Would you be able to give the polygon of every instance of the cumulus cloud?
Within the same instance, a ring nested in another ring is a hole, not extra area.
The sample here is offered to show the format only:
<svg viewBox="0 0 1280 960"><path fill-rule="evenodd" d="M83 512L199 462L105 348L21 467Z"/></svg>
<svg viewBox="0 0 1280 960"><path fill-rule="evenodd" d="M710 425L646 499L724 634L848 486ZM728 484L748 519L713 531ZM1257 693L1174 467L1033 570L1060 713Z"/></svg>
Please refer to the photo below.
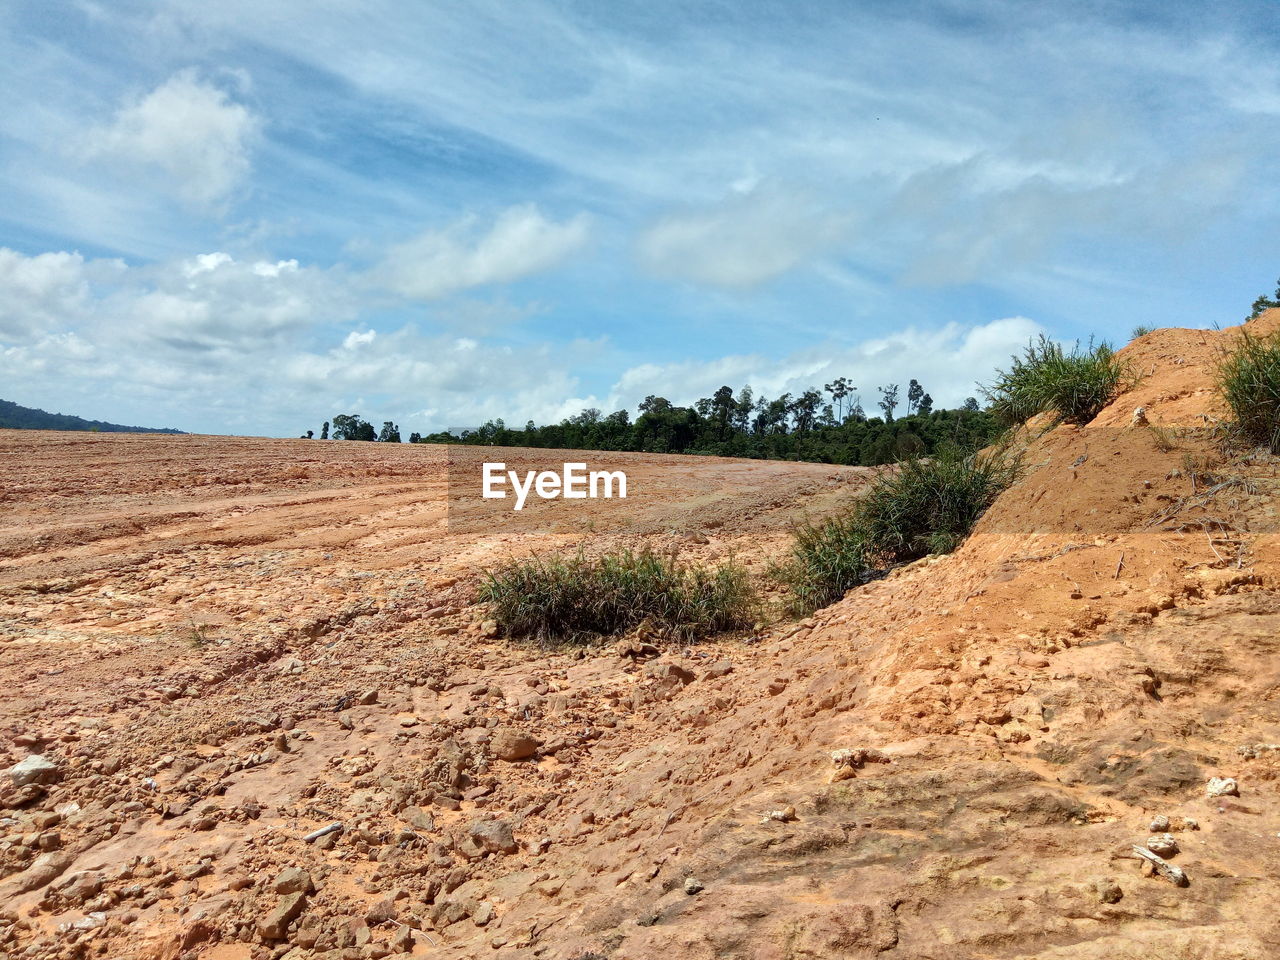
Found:
<svg viewBox="0 0 1280 960"><path fill-rule="evenodd" d="M226 90L204 79L195 70L183 70L146 95L122 106L110 123L91 130L85 149L88 158L101 158L133 169L159 173L171 189L192 208L215 211L234 193L249 172L251 147L261 128L260 120L248 107L233 100Z"/></svg>
<svg viewBox="0 0 1280 960"><path fill-rule="evenodd" d="M89 296L89 286L84 259L79 253L51 252L29 257L8 248L0 248L0 336L13 341L25 341L40 332L81 314Z"/></svg>
<svg viewBox="0 0 1280 960"><path fill-rule="evenodd" d="M660 275L718 287L747 289L782 275L837 243L847 232L847 219L823 209L813 198L794 192L771 189L755 189L753 184L743 184L733 197L713 207L666 215L642 233L638 246L640 258L649 268Z"/></svg>
<svg viewBox="0 0 1280 960"><path fill-rule="evenodd" d="M749 383L758 394L776 396L785 392L798 393L845 375L857 385L867 412L875 413L876 387L893 383L906 384L912 377L920 381L939 406L956 406L977 392L975 378L986 377L1044 330L1040 324L1023 316L970 325L949 323L936 327L906 327L887 336L868 339L854 344L827 344L795 352L780 359L756 355L733 355L712 360L640 365L625 371L610 391L608 406L634 408L646 395L660 395L682 405L712 394L721 384L737 388Z"/></svg>
<svg viewBox="0 0 1280 960"><path fill-rule="evenodd" d="M585 244L591 227L585 213L559 223L544 216L534 204L511 207L500 214L486 231L475 216L468 216L441 230L429 230L390 248L377 274L378 280L401 296L421 300L433 300L470 288L510 282L556 267Z"/></svg>
<svg viewBox="0 0 1280 960"><path fill-rule="evenodd" d="M553 421L596 399L580 396L577 371L598 361L603 345L593 342L511 344L445 330L423 332L410 325L380 331L361 322L359 304L366 291L362 277L300 265L294 260L248 260L218 251L139 268L65 252L28 256L0 247L0 363L6 371L6 398L111 419L218 431L294 433L342 411L358 411L372 419L396 419L406 431L477 425L489 418L515 415ZM120 403L116 413L103 404Z"/></svg>

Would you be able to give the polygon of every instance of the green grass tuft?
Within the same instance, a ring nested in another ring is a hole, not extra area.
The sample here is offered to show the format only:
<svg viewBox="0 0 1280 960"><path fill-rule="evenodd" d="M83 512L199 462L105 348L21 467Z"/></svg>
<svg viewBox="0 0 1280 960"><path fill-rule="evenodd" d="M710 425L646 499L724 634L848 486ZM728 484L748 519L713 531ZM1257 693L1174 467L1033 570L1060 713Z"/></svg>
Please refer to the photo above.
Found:
<svg viewBox="0 0 1280 960"><path fill-rule="evenodd" d="M1133 329L1131 336L1131 340L1135 340L1152 333L1154 328L1148 325L1140 324Z"/></svg>
<svg viewBox="0 0 1280 960"><path fill-rule="evenodd" d="M648 550L624 550L589 558L584 555L539 557L509 561L487 573L479 595L505 635L520 638L582 642L598 636L622 633L648 620L658 631L685 641L752 625L758 604L744 567L733 561L713 567L683 563L673 556Z"/></svg>
<svg viewBox="0 0 1280 960"><path fill-rule="evenodd" d="M908 461L898 472L882 474L847 515L804 526L797 531L788 560L773 571L790 592L792 612L803 614L838 600L848 589L866 582L895 565L931 554L950 552L962 542L991 503L1017 476L1020 463L1003 452L963 456L955 452L935 459Z"/></svg>
<svg viewBox="0 0 1280 960"><path fill-rule="evenodd" d="M1081 352L1078 345L1069 352L1043 335L1028 346L1022 356L1014 356L1010 369L997 371L996 381L984 391L989 401L989 409L1007 424L1021 424L1039 413L1052 412L1061 421L1088 423L1117 395L1136 384L1138 379L1130 364L1119 359L1109 344L1102 343Z"/></svg>
<svg viewBox="0 0 1280 960"><path fill-rule="evenodd" d="M1222 355L1217 367L1217 386L1232 413L1234 431L1242 441L1253 446L1267 446L1272 454L1280 453L1280 332L1262 337L1243 332L1233 348Z"/></svg>

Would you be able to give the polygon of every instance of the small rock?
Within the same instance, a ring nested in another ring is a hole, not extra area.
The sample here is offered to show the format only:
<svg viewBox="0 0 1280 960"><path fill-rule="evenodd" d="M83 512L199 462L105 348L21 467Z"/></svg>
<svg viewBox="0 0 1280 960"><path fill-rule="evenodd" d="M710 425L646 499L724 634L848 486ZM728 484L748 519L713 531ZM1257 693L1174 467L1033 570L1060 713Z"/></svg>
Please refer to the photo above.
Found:
<svg viewBox="0 0 1280 960"><path fill-rule="evenodd" d="M1119 902L1123 896L1123 892L1119 885L1111 878L1100 878L1095 881L1095 889L1099 902L1106 904L1113 904Z"/></svg>
<svg viewBox="0 0 1280 960"><path fill-rule="evenodd" d="M891 758L881 750L874 748L861 747L859 748L834 750L830 755L832 763L835 768L832 775L833 782L854 778L856 770L868 763L891 763Z"/></svg>
<svg viewBox="0 0 1280 960"><path fill-rule="evenodd" d="M46 784L54 782L60 778L61 774L60 768L56 764L39 754L31 754L9 769L8 773L15 787L23 787L32 784Z"/></svg>
<svg viewBox="0 0 1280 960"><path fill-rule="evenodd" d="M616 654L621 658L635 660L648 660L659 656L662 652L657 646L635 638L621 640L615 647Z"/></svg>
<svg viewBox="0 0 1280 960"><path fill-rule="evenodd" d="M480 623L480 631L481 635L487 638L496 638L500 633L500 627L496 620L489 619Z"/></svg>
<svg viewBox="0 0 1280 960"><path fill-rule="evenodd" d="M694 877L687 877L684 882L684 891L688 896L693 896L703 891L705 888L703 883Z"/></svg>
<svg viewBox="0 0 1280 960"><path fill-rule="evenodd" d="M516 852L518 845L514 839L510 825L504 820L482 820L472 823L468 829L468 836L488 852L498 852L508 854Z"/></svg>
<svg viewBox="0 0 1280 960"><path fill-rule="evenodd" d="M366 924L377 925L397 918L398 910L392 898L386 897L369 907L365 915Z"/></svg>
<svg viewBox="0 0 1280 960"><path fill-rule="evenodd" d="M1236 780L1232 778L1226 778L1214 777L1209 782L1207 786L1207 795L1210 799L1227 796L1239 796L1238 786Z"/></svg>
<svg viewBox="0 0 1280 960"><path fill-rule="evenodd" d="M306 894L299 892L286 895L258 924L258 932L264 938L270 940L283 939L289 924L300 915L305 906Z"/></svg>
<svg viewBox="0 0 1280 960"><path fill-rule="evenodd" d="M726 660L721 660L712 664L706 668L704 675L707 679L716 679L730 674L734 669L732 661Z"/></svg>
<svg viewBox="0 0 1280 960"><path fill-rule="evenodd" d="M490 742L490 749L494 756L505 761L513 762L529 758L536 754L541 742L529 735L513 729L506 728L496 732Z"/></svg>
<svg viewBox="0 0 1280 960"><path fill-rule="evenodd" d="M284 895L300 892L305 893L312 893L315 888L311 877L306 871L296 867L288 867L278 875L273 883L273 889L277 894Z"/></svg>
<svg viewBox="0 0 1280 960"><path fill-rule="evenodd" d="M1167 858L1177 854L1179 849L1175 838L1167 832L1150 837L1147 842L1147 848L1161 857Z"/></svg>
<svg viewBox="0 0 1280 960"><path fill-rule="evenodd" d="M782 808L770 811L765 814L761 821L763 823L774 821L779 822L790 822L796 820L796 812L795 807L790 804Z"/></svg>
<svg viewBox="0 0 1280 960"><path fill-rule="evenodd" d="M485 926L493 919L495 911L492 903L488 901L482 901L478 906L472 915L471 919L476 926L481 927Z"/></svg>
<svg viewBox="0 0 1280 960"><path fill-rule="evenodd" d="M1149 830L1153 833L1165 833L1169 831L1170 827L1170 821L1168 817L1163 815L1157 815L1151 821L1149 825Z"/></svg>
<svg viewBox="0 0 1280 960"><path fill-rule="evenodd" d="M370 689L361 694L357 702L361 705L372 705L378 703L379 699L379 691L375 689Z"/></svg>
<svg viewBox="0 0 1280 960"><path fill-rule="evenodd" d="M416 830L427 832L434 831L435 827L434 817L431 813L417 806L411 806L404 809L401 814L403 820Z"/></svg>
<svg viewBox="0 0 1280 960"><path fill-rule="evenodd" d="M415 944L412 928L402 925L396 931L389 942L390 947L397 953L412 953Z"/></svg>

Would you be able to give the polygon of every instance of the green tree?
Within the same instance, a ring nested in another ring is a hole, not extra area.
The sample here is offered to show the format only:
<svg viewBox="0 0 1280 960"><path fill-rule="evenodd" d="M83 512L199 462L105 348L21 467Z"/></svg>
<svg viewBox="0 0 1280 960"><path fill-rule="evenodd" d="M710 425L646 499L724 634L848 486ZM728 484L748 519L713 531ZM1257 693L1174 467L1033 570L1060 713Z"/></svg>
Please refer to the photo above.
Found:
<svg viewBox="0 0 1280 960"><path fill-rule="evenodd" d="M329 435L330 423L326 420L323 424L320 439L325 440L329 439Z"/></svg>
<svg viewBox="0 0 1280 960"><path fill-rule="evenodd" d="M398 426L391 421L385 421L377 439L380 442L401 443L401 436Z"/></svg>
<svg viewBox="0 0 1280 960"><path fill-rule="evenodd" d="M843 423L845 414L845 401L857 388L845 377L839 377L824 386L825 391L831 394L836 407L836 415L838 423Z"/></svg>
<svg viewBox="0 0 1280 960"><path fill-rule="evenodd" d="M357 414L345 415L346 414L333 417L333 425L332 438L336 440L348 440L373 441L377 440L377 435L372 425L363 419Z"/></svg>
<svg viewBox="0 0 1280 960"><path fill-rule="evenodd" d="M910 416L917 412L920 402L923 397L925 392L923 388L917 380L913 378L909 382L907 393L907 416Z"/></svg>
<svg viewBox="0 0 1280 960"><path fill-rule="evenodd" d="M882 399L876 403L881 408L885 415L885 422L889 423L893 422L893 411L899 404L899 384L890 384L892 385L879 387L878 390L882 395Z"/></svg>

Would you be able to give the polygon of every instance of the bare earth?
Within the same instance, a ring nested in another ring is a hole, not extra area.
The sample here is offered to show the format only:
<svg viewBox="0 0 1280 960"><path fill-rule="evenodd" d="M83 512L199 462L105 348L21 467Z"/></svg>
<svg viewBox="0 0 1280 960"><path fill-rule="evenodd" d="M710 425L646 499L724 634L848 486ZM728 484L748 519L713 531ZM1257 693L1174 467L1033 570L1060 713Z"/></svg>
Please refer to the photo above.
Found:
<svg viewBox="0 0 1280 960"><path fill-rule="evenodd" d="M907 566L812 617L635 662L613 650L542 650L491 636L473 594L483 566L534 550L650 544L711 562L733 554L762 576L800 517L830 513L857 495L868 471L829 466L653 456L192 437L0 432L0 770L36 753L54 768L0 775L0 957L210 958L338 957L752 958L1260 958L1280 955L1280 653L1275 457L1222 462L1209 434L1220 411L1209 385L1215 352L1234 332L1158 330L1125 350L1147 378L1086 428L1059 427L1028 441L1025 473L957 553ZM539 504L525 515L480 513L458 499L460 477L485 458L523 469L577 459L629 473L629 500ZM1187 886L1145 873L1133 847L1168 831ZM870 748L862 765L833 766L832 751ZM1210 777L1234 777L1239 795L1206 796ZM1172 439L1130 423L1137 405ZM311 843L302 837L333 822L343 828Z"/></svg>

